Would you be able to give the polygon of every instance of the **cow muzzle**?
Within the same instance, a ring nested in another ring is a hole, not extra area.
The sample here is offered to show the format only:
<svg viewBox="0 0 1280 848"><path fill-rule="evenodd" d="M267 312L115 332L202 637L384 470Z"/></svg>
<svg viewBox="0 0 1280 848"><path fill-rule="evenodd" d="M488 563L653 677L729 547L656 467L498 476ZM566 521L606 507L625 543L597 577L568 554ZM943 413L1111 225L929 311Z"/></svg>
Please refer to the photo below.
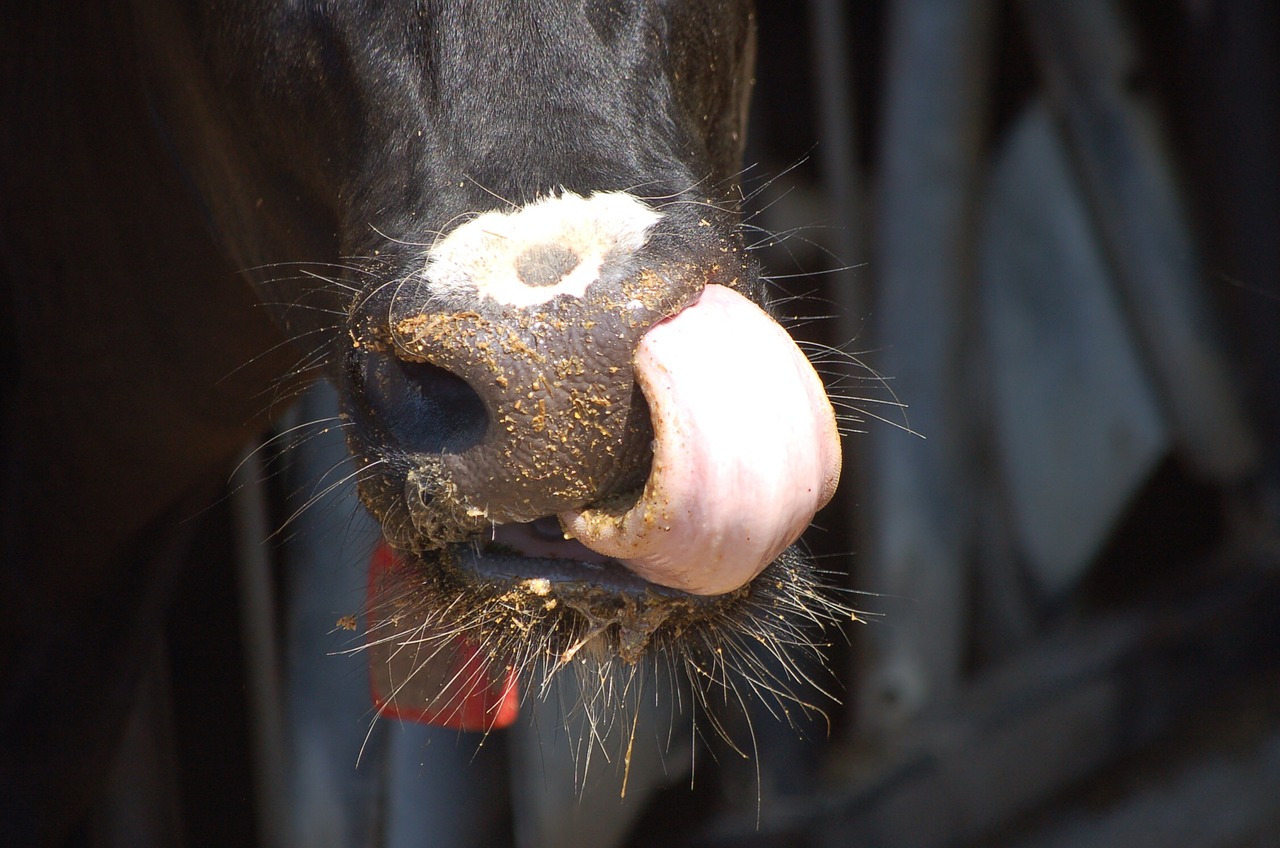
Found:
<svg viewBox="0 0 1280 848"><path fill-rule="evenodd" d="M796 539L834 492L841 465L835 417L817 374L784 329L738 290L747 275L738 250L710 226L685 232L663 230L662 214L630 195L612 192L584 198L568 193L509 212L485 213L460 226L428 250L421 267L355 337L363 346L362 389L383 429L403 469L403 501L422 551L480 539L512 547L516 556L622 566L650 583L702 596L728 593L746 584Z"/></svg>

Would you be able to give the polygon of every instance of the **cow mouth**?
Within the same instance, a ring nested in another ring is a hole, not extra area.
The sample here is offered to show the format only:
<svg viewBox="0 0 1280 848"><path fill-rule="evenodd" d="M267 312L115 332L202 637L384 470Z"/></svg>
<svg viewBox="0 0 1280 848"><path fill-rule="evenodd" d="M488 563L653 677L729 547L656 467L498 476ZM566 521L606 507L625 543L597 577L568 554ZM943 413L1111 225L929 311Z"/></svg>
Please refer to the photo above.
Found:
<svg viewBox="0 0 1280 848"><path fill-rule="evenodd" d="M549 517L526 523L495 526L489 536L401 557L407 578L420 586L456 596L474 605L506 604L521 611L514 630L523 634L537 628L544 641L544 652L554 655L581 638L584 627L608 645L607 650L630 664L640 660L659 628L679 628L731 604L750 590L744 586L733 592L712 596L698 595L647 580L621 560L598 553L565 536L556 518ZM510 624L516 619L497 616L494 623Z"/></svg>
<svg viewBox="0 0 1280 848"><path fill-rule="evenodd" d="M373 557L366 620L373 700L380 715L465 730L492 731L515 721L525 689L541 675L543 690L557 671L589 656L607 674L615 658L632 670L645 658L677 644L686 631L713 620L730 618L751 592L746 587L729 595L701 596L649 582L622 563L564 537L555 518L496 527L490 537L411 554L393 552L384 542Z"/></svg>

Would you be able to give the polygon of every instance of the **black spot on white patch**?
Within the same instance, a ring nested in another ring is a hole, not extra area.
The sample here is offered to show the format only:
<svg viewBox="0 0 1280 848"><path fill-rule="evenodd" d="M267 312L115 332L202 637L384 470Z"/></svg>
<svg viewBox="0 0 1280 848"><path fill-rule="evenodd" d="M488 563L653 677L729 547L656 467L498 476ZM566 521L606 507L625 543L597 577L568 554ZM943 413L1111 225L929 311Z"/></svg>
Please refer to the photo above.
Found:
<svg viewBox="0 0 1280 848"><path fill-rule="evenodd" d="M570 248L559 244L546 243L531 246L522 251L515 259L515 270L521 281L527 286L540 287L555 285L578 266L581 260L579 254Z"/></svg>

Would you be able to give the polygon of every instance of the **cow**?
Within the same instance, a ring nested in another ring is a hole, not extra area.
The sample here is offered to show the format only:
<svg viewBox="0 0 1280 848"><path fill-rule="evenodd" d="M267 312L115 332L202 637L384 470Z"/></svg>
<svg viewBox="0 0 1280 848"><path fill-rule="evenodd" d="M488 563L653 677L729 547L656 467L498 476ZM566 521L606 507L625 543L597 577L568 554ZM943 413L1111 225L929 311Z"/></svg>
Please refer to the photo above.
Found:
<svg viewBox="0 0 1280 848"><path fill-rule="evenodd" d="M757 638L797 641L775 613L832 614L793 543L837 485L841 458L835 419L814 369L767 312L760 271L744 244L737 198L754 49L754 15L747 0L308 2L124 0L84 4L51 1L14 9L5 22L0 242L4 279L3 571L0 575L4 844L61 844L100 786L189 544L191 519L216 496L231 461L307 381L323 376L336 385L362 500L382 523L396 580L371 606L373 642L411 612L410 634L459 633L479 661L478 681L503 680L542 657L561 667L580 650L627 665L659 650L716 651L715 635L756 627Z"/></svg>

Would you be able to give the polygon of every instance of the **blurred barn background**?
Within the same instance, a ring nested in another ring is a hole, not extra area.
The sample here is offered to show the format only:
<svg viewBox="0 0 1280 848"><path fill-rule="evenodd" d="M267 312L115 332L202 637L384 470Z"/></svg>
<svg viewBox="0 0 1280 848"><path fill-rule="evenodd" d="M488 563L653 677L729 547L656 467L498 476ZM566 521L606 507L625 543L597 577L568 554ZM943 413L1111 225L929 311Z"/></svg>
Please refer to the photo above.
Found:
<svg viewBox="0 0 1280 848"><path fill-rule="evenodd" d="M1062 848L1263 848L1280 844L1280 75L1280 8L1270 0L816 0L801 5L761 0L759 69L745 182L753 241L785 310L805 319L794 326L814 347L851 423L843 490L806 541L867 620L828 649L840 702L811 715L726 717L750 758L656 707L640 734L624 799L618 763L583 762L561 728L560 693L513 731L482 736L371 721L365 662L335 621L360 609L373 532L343 485L341 438L322 434L282 453L260 451L235 475L225 507L200 517L203 544L126 744L111 796L83 832L85 845L438 846L815 846ZM334 401L320 388L280 428L327 416Z"/></svg>

